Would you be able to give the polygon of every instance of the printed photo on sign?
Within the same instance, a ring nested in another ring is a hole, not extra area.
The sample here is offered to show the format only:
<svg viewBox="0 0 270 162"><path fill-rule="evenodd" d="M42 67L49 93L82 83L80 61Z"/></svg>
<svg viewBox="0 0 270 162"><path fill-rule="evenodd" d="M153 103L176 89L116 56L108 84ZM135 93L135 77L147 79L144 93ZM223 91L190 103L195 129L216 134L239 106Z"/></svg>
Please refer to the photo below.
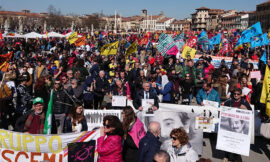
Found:
<svg viewBox="0 0 270 162"><path fill-rule="evenodd" d="M179 112L171 111L162 111L156 110L153 117L147 117L145 121L147 122L145 127L148 127L149 123L153 121L156 121L160 123L161 127L160 142L161 140L162 144L161 149L166 150L171 145L170 132L175 128L183 127L186 131L188 133L189 139L190 144L192 145L197 153L200 154L202 153L202 149L203 131L200 129L196 130L195 127L195 119L196 115L192 113Z"/></svg>
<svg viewBox="0 0 270 162"><path fill-rule="evenodd" d="M252 111L233 108L222 107L220 113L220 120L217 139L217 143L216 147L217 149L233 153L242 155L249 156L250 147L251 139L251 134Z"/></svg>
<svg viewBox="0 0 270 162"><path fill-rule="evenodd" d="M152 107L153 109L154 103L154 99L142 99L142 103L143 111L147 112L151 112Z"/></svg>
<svg viewBox="0 0 270 162"><path fill-rule="evenodd" d="M238 133L242 133L248 135L249 129L249 122L247 121L242 120L234 118L225 117L221 117L220 129L224 129L224 130Z"/></svg>

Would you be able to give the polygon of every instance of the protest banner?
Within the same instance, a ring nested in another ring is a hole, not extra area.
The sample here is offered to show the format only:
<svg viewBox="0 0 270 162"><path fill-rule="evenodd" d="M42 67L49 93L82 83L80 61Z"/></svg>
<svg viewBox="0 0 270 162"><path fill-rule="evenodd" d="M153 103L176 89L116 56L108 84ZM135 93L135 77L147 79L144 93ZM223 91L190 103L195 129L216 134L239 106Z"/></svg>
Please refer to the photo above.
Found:
<svg viewBox="0 0 270 162"><path fill-rule="evenodd" d="M123 107L127 106L126 105L126 96L112 96L112 106Z"/></svg>
<svg viewBox="0 0 270 162"><path fill-rule="evenodd" d="M227 65L229 69L232 63L233 58L231 57L225 57L215 56L211 56L212 60L211 63L215 68L219 68L221 64L221 61L224 60L226 65ZM258 62L257 60L253 60L249 59L249 63L252 63L254 67L254 69L258 69ZM197 62L202 55L196 54L194 58L193 57L193 61Z"/></svg>
<svg viewBox="0 0 270 162"><path fill-rule="evenodd" d="M242 155L249 156L250 144L252 131L252 111L248 110L244 110L235 108L222 107L221 109L220 116L219 128L218 130L217 143L216 147L217 149Z"/></svg>
<svg viewBox="0 0 270 162"><path fill-rule="evenodd" d="M51 162L58 161L67 162L68 148L67 144L69 143L82 142L86 142L92 140L96 140L99 136L99 131L92 131L76 133L70 133L58 135L36 135L24 133L21 133L0 129L0 161L20 161L29 162L34 160L39 161L50 160Z"/></svg>

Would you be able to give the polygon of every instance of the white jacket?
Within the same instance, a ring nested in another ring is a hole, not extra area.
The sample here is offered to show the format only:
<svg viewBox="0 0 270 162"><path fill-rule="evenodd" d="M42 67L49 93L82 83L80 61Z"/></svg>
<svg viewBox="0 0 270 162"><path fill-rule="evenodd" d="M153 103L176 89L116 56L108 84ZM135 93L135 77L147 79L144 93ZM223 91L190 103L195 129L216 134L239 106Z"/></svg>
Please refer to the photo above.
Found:
<svg viewBox="0 0 270 162"><path fill-rule="evenodd" d="M170 157L170 162L197 162L195 161L199 160L198 155L194 150L189 143L183 146L182 147L181 151L176 155L174 151L174 148L171 144L167 151L169 153Z"/></svg>

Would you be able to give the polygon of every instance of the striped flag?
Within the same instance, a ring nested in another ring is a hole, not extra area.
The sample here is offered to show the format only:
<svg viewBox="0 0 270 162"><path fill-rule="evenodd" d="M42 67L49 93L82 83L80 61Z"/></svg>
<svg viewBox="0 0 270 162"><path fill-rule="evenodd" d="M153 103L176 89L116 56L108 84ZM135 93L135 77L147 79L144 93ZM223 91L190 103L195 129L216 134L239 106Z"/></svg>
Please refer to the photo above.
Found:
<svg viewBox="0 0 270 162"><path fill-rule="evenodd" d="M50 98L47 111L45 121L44 129L43 133L46 134L51 134L52 122L52 115L53 99L53 90L51 90Z"/></svg>

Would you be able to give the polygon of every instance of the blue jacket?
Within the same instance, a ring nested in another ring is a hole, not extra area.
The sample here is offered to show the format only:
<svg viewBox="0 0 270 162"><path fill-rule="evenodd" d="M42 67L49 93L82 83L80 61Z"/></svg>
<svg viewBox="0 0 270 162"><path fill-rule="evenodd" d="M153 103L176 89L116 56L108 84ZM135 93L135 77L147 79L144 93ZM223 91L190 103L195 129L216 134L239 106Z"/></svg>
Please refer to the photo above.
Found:
<svg viewBox="0 0 270 162"><path fill-rule="evenodd" d="M200 89L196 96L197 103L200 105L203 100L206 100L218 102L220 106L220 98L218 92L214 89L212 87L212 89L208 95L204 89Z"/></svg>
<svg viewBox="0 0 270 162"><path fill-rule="evenodd" d="M154 136L151 132L147 132L145 136L140 140L139 144L139 148L137 156L137 161L140 162L152 162L155 154L160 150L161 143L158 139L158 138Z"/></svg>
<svg viewBox="0 0 270 162"><path fill-rule="evenodd" d="M173 86L172 82L171 81L169 82L165 85L163 90L160 91L160 92L163 96L163 101L165 101L170 102L171 100L171 93Z"/></svg>

